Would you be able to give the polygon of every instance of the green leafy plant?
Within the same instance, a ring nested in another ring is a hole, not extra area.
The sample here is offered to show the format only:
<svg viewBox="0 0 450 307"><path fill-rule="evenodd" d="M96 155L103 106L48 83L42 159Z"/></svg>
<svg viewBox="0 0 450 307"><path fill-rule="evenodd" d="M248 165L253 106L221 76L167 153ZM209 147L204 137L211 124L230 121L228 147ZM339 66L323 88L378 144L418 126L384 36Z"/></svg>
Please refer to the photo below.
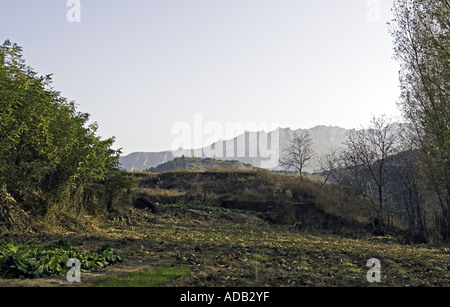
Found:
<svg viewBox="0 0 450 307"><path fill-rule="evenodd" d="M110 244L106 244L96 251L81 251L73 248L67 240L59 240L52 244L47 246L41 247L34 241L30 241L26 244L13 242L7 242L3 240L0 243L0 277L8 279L12 279L17 278L21 279L30 278L36 278L54 275L66 274L69 269L66 265L68 260L75 257L81 261L81 269L88 270L105 267L111 265L124 261L111 246Z"/></svg>

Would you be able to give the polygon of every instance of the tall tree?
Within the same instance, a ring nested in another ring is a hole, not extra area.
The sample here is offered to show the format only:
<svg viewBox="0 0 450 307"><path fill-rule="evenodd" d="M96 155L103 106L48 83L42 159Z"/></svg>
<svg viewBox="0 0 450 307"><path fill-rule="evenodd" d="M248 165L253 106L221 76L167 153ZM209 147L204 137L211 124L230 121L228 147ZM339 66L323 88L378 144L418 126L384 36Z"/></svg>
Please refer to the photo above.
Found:
<svg viewBox="0 0 450 307"><path fill-rule="evenodd" d="M426 166L427 180L429 186L436 194L439 201L441 213L440 225L442 234L446 237L450 238L450 2L446 0L395 0L393 10L395 18L391 27L391 31L395 46L395 55L400 64L400 74L401 96L400 106L406 119L412 123L415 130L415 139L417 147L421 149L422 154L421 159Z"/></svg>

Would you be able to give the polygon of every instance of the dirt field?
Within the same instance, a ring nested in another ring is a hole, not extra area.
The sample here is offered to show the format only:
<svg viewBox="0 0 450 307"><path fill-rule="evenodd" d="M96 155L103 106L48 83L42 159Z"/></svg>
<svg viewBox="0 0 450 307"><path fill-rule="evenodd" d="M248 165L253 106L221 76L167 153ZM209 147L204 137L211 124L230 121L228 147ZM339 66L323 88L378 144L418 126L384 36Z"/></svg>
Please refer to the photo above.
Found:
<svg viewBox="0 0 450 307"><path fill-rule="evenodd" d="M80 284L69 284L63 276L29 280L0 280L0 287L90 287L98 280L111 275L116 275L143 270L158 266L190 267L192 275L167 283L167 287L181 286L196 287L247 287L360 286L450 286L450 250L448 246L432 247L421 245L402 245L396 238L349 234L345 236L322 233L318 231L292 229L271 225L254 215L199 211L182 208L166 207L157 213L136 209L129 221L116 222L92 235L80 235L70 234L65 236L73 247L86 250L96 249L105 243L110 243L125 260L122 264L91 272L82 272ZM23 242L32 239L46 245L59 239L60 235L12 235L2 235L0 239ZM381 283L368 283L367 278L367 260L377 258L381 263Z"/></svg>

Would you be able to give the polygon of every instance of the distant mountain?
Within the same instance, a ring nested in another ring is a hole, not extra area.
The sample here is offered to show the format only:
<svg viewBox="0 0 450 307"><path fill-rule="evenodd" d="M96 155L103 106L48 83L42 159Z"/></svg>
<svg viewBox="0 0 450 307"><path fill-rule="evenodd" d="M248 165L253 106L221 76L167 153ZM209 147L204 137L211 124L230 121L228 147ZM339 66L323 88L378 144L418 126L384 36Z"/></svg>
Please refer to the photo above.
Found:
<svg viewBox="0 0 450 307"><path fill-rule="evenodd" d="M131 171L143 171L157 166L166 162L171 161L175 158L174 154L170 151L166 151L164 152L138 152L132 153L119 159L120 168Z"/></svg>
<svg viewBox="0 0 450 307"><path fill-rule="evenodd" d="M159 165L183 156L188 157L210 158L227 161L232 160L239 161L245 164L268 169L279 169L278 162L283 154L283 149L286 148L293 138L294 134L303 129L293 130L289 128L279 128L270 132L261 131L257 132L246 132L230 140L220 141L214 143L209 146L198 149L181 149L172 151L156 152L136 152L120 158L119 160L121 168L131 171L142 171L157 167ZM310 134L314 143L313 148L318 156L325 154L331 149L342 147L347 138L347 133L349 130L338 127L328 126L318 126L310 129L306 129ZM313 171L312 166L305 171Z"/></svg>

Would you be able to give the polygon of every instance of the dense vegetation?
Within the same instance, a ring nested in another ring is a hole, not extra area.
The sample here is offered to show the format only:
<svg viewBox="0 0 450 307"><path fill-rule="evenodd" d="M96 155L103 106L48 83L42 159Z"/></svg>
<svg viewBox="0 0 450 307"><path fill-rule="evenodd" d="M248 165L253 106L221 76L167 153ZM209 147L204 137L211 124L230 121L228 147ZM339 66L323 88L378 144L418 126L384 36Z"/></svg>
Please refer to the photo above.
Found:
<svg viewBox="0 0 450 307"><path fill-rule="evenodd" d="M127 186L121 174L116 168L120 151L112 149L114 138L102 139L96 135L98 124L89 122L89 114L78 112L74 102L69 101L51 87L51 75L40 76L30 67L26 65L22 55L22 47L7 41L0 48L0 186L2 197L0 204L5 215L11 216L5 206L6 202L15 203L14 207L22 209L33 216L45 217L54 212L69 214L97 214L112 209L113 200ZM16 227L13 219L8 222L3 221L2 226L9 228Z"/></svg>

